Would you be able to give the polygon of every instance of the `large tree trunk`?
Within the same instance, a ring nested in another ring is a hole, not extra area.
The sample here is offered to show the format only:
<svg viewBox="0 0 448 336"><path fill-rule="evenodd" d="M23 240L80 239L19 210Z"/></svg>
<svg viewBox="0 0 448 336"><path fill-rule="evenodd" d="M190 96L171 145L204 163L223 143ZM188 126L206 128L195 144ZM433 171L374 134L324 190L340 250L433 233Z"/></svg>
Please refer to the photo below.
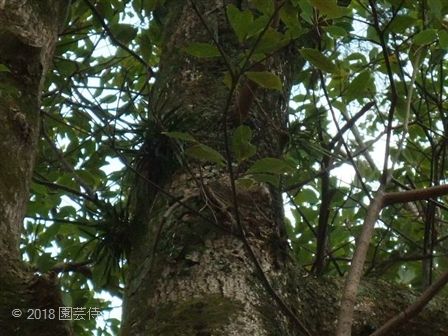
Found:
<svg viewBox="0 0 448 336"><path fill-rule="evenodd" d="M281 331L284 335L288 334L288 319L275 307L275 303L264 287L260 272L241 237L240 221L245 230L244 234L265 274L277 292L285 287L277 280L286 261L286 245L280 229L283 219L281 197L278 191L261 185L247 189L238 189L239 220L235 212L228 170L214 165L203 166L190 162L188 172L185 165L168 177L162 186L160 176L154 176L155 165L160 164L153 156L142 160L154 160L142 165L141 173L152 179L201 214L202 218L160 193L152 200L152 194L139 192L136 226L138 231L129 260L129 280L126 296L123 335L200 335L220 333L224 335L264 335L268 329ZM201 142L225 154L223 122L229 91L223 82L226 66L222 60L200 60L186 55L183 49L191 42L211 42L210 34L188 1L168 1L164 28L163 54L153 96L151 113L157 114L162 121L175 117L182 122L180 131L190 132ZM252 126L259 157L280 155L279 132L285 129L286 98L291 90L286 79L283 93L260 90L258 96L264 111L257 109L255 104L247 123ZM196 3L210 28L226 51L234 55L241 51L225 17L225 8L221 2L203 1ZM291 66L285 62L287 54L285 50L268 59L269 68L283 78L290 78ZM235 99L231 99L229 115L235 110ZM234 125L227 119L230 134ZM148 139L149 143L159 139ZM151 208L148 212L141 210Z"/></svg>
<svg viewBox="0 0 448 336"><path fill-rule="evenodd" d="M143 149L137 184L133 244L129 257L122 335L304 335L303 324L313 335L331 335L334 331L341 285L338 279L303 277L288 256L288 249L282 229L283 217L280 191L260 184L252 188L236 190L236 209L228 169L212 165L204 166L190 161L177 168L164 157L179 154L179 145L152 131ZM198 10L207 21L208 30L189 1L172 0L163 5L168 13L162 17L164 35L161 61L149 112L159 123L160 130L191 132L195 138L225 154L224 118L229 92L223 81L223 73L228 70L222 59L199 59L187 56L183 48L192 42L212 42L211 34L228 53L234 56L242 51L226 20L225 6L233 1L197 1ZM286 101L290 91L296 53L291 45L266 60L266 67L283 80L283 93L257 89L258 104L253 104L247 124L253 129L258 157L279 156L287 110ZM366 335L415 298L409 291L376 281L364 285L357 311L354 335ZM405 326L408 335L445 335L447 331L447 314L434 305L423 317ZM149 179L172 194L181 204L147 184ZM234 96L228 110L229 116L236 109ZM230 117L226 121L230 135L234 126ZM173 119L178 126L170 129Z"/></svg>
<svg viewBox="0 0 448 336"><path fill-rule="evenodd" d="M61 303L56 279L36 274L21 261L19 250L20 236L27 203L39 131L39 112L41 91L45 73L49 67L60 27L64 20L68 2L59 0L35 1L12 0L0 2L0 63L2 67L0 74L0 216L0 305L1 309L0 324L0 334L5 335L69 335L70 331L65 322L57 320L58 308ZM55 309L55 319L27 320L34 308L45 309ZM21 309L22 317L12 318L13 309Z"/></svg>

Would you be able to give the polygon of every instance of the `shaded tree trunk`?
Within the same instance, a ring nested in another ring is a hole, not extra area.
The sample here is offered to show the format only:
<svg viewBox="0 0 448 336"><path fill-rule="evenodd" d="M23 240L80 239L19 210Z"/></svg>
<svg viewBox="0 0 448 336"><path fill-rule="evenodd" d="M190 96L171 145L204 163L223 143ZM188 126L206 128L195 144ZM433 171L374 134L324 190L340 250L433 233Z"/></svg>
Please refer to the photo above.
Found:
<svg viewBox="0 0 448 336"><path fill-rule="evenodd" d="M0 10L0 62L2 69L0 77L0 158L0 264L2 268L0 275L0 330L3 335L69 335L70 331L65 321L51 320L30 320L26 318L31 314L27 309L39 308L44 309L55 309L56 316L61 303L56 279L37 274L22 262L19 253L20 234L29 194L29 190L36 152L39 133L39 116L40 98L44 76L49 67L60 27L63 23L69 1L15 1L1 1ZM12 309L20 309L23 316L16 318L12 317Z"/></svg>

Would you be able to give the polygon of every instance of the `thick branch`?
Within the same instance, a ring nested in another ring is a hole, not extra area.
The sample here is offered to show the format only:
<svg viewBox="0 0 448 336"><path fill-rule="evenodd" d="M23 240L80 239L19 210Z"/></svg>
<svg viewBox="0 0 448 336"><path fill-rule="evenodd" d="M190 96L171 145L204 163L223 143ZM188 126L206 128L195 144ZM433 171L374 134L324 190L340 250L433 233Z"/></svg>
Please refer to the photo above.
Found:
<svg viewBox="0 0 448 336"><path fill-rule="evenodd" d="M353 319L353 312L360 280L363 272L363 268L373 232L374 226L379 216L379 214L384 204L384 194L381 187L377 192L368 209L361 233L357 241L355 252L352 260L352 264L347 277L341 301L341 308L339 314L336 336L350 336Z"/></svg>
<svg viewBox="0 0 448 336"><path fill-rule="evenodd" d="M422 189L411 190L407 191L393 192L386 193L384 196L384 206L399 203L413 202L417 201L424 200L431 198L436 198L448 194L448 185L438 185L440 186L435 186Z"/></svg>

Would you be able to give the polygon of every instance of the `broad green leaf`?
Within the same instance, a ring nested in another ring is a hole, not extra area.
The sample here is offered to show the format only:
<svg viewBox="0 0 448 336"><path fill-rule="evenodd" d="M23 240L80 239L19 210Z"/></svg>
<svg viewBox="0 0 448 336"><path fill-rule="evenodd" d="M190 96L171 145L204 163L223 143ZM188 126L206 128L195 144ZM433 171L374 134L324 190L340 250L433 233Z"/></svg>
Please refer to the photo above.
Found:
<svg viewBox="0 0 448 336"><path fill-rule="evenodd" d="M233 84L233 80L231 75L229 71L226 71L224 74L223 81L224 85L228 88L230 89L231 88Z"/></svg>
<svg viewBox="0 0 448 336"><path fill-rule="evenodd" d="M58 211L57 215L59 218L63 218L74 217L76 214L76 209L72 206L62 206ZM55 227L59 225L54 224L50 227L56 226Z"/></svg>
<svg viewBox="0 0 448 336"><path fill-rule="evenodd" d="M348 85L344 96L348 99L346 100L350 101L357 98L362 98L365 92L366 88L368 88L371 82L371 75L369 71L364 71L354 78L352 82Z"/></svg>
<svg viewBox="0 0 448 336"><path fill-rule="evenodd" d="M269 28L258 43L255 49L255 53L261 53L268 54L273 52L285 46L290 42L289 38L285 37L284 34L280 33L272 28Z"/></svg>
<svg viewBox="0 0 448 336"><path fill-rule="evenodd" d="M243 177L239 178L235 181L237 186L242 188L247 189L251 188L256 182L253 178L247 177Z"/></svg>
<svg viewBox="0 0 448 336"><path fill-rule="evenodd" d="M114 103L117 99L117 95L115 94L110 94L105 96L100 99L100 102L104 104L109 104Z"/></svg>
<svg viewBox="0 0 448 336"><path fill-rule="evenodd" d="M53 224L46 228L44 232L43 233L39 235L39 243L43 245L41 246L47 246L55 237L58 233L61 227L61 224L57 223L53 223Z"/></svg>
<svg viewBox="0 0 448 336"><path fill-rule="evenodd" d="M313 23L315 12L314 14L314 9L310 3L310 2L306 0L304 1L300 1L298 2L300 9L300 17L310 24L312 25L315 23Z"/></svg>
<svg viewBox="0 0 448 336"><path fill-rule="evenodd" d="M186 52L191 55L197 57L201 57L208 58L221 56L220 55L218 48L214 45L207 43L197 42L193 42L188 45L185 49Z"/></svg>
<svg viewBox="0 0 448 336"><path fill-rule="evenodd" d="M10 70L6 65L2 64L0 64L0 72L10 72Z"/></svg>
<svg viewBox="0 0 448 336"><path fill-rule="evenodd" d="M344 37L348 35L348 34L347 30L342 27L334 25L330 25L332 26L325 27L324 30L328 32L331 35L335 37Z"/></svg>
<svg viewBox="0 0 448 336"><path fill-rule="evenodd" d="M183 132L163 132L161 133L171 138L184 141L191 142L197 142L197 141L191 134Z"/></svg>
<svg viewBox="0 0 448 336"><path fill-rule="evenodd" d="M263 13L268 15L272 15L273 14L275 9L274 6L274 1L258 0L250 0L250 3L259 11Z"/></svg>
<svg viewBox="0 0 448 336"><path fill-rule="evenodd" d="M251 12L247 10L243 11L239 10L237 7L231 4L227 8L227 16L230 24L238 38L239 42L243 42L251 28L253 20L253 16Z"/></svg>
<svg viewBox="0 0 448 336"><path fill-rule="evenodd" d="M248 169L248 173L268 173L276 175L287 173L291 173L295 170L289 163L283 160L275 158L267 157L269 158L264 158L257 161Z"/></svg>
<svg viewBox="0 0 448 336"><path fill-rule="evenodd" d="M286 2L280 10L280 18L282 22L286 25L288 29L292 34L294 36L295 36L299 35L302 29L298 16L298 12L297 8L293 6L290 2Z"/></svg>
<svg viewBox="0 0 448 336"><path fill-rule="evenodd" d="M261 71L263 72L246 72L245 75L251 80L256 83L261 87L268 89L272 89L280 91L282 90L282 84L280 78L276 75L270 72L266 71Z"/></svg>
<svg viewBox="0 0 448 336"><path fill-rule="evenodd" d="M397 15L393 20L388 27L388 29L392 32L404 34L407 28L413 27L413 26L417 25L418 21L417 19L411 16L407 15Z"/></svg>
<svg viewBox="0 0 448 336"><path fill-rule="evenodd" d="M280 182L280 175L275 175L264 173L257 173L251 176L255 181L263 183L268 183L274 186L274 187L278 187Z"/></svg>
<svg viewBox="0 0 448 336"><path fill-rule="evenodd" d="M442 9L443 5L442 4L442 0L432 0L427 0L427 3L430 10L429 11L430 14L435 16L437 18L441 18L442 16ZM444 1L446 2L446 0L443 0Z"/></svg>
<svg viewBox="0 0 448 336"><path fill-rule="evenodd" d="M340 7L337 5L336 0L311 0L311 4L323 14L327 16L329 18L337 18L347 14L348 13L347 9Z"/></svg>
<svg viewBox="0 0 448 336"><path fill-rule="evenodd" d="M251 129L247 126L241 124L235 131L232 137L232 149L236 159L239 163L253 156L256 152L256 146L252 145L250 142L252 138L252 133Z"/></svg>
<svg viewBox="0 0 448 336"><path fill-rule="evenodd" d="M100 181L99 177L91 172L86 170L77 170L76 173L78 176L82 178L84 182L88 184L90 187L94 187L99 185Z"/></svg>
<svg viewBox="0 0 448 336"><path fill-rule="evenodd" d="M437 39L437 30L433 29L426 29L415 35L413 40L416 45L422 45L429 44L433 42Z"/></svg>
<svg viewBox="0 0 448 336"><path fill-rule="evenodd" d="M116 38L120 41L125 44L129 44L136 36L137 34L137 30L133 25L127 24L116 24L118 25L114 25L112 29Z"/></svg>
<svg viewBox="0 0 448 336"><path fill-rule="evenodd" d="M45 273L47 273L56 263L56 261L51 257L51 253L47 252L43 252L38 256L36 261L36 265L40 272Z"/></svg>
<svg viewBox="0 0 448 336"><path fill-rule="evenodd" d="M439 30L438 33L439 40L439 44L440 48L445 49L445 50L448 49L448 32L445 30Z"/></svg>
<svg viewBox="0 0 448 336"><path fill-rule="evenodd" d="M206 145L202 144L198 144L189 148L185 151L187 155L188 155L193 158L197 159L201 161L207 161L216 163L220 165L224 165L225 161L226 161L222 155L218 152L212 148Z"/></svg>
<svg viewBox="0 0 448 336"><path fill-rule="evenodd" d="M337 68L335 64L328 58L322 54L319 50L310 48L303 48L299 50L301 51L300 52L305 59L319 69L325 72L330 73L335 73L337 72Z"/></svg>
<svg viewBox="0 0 448 336"><path fill-rule="evenodd" d="M256 35L264 30L269 23L269 17L264 15L265 16L261 16L255 19L248 29L247 33L247 37L251 37Z"/></svg>
<svg viewBox="0 0 448 336"><path fill-rule="evenodd" d="M300 191L295 198L294 196L294 202L298 204L301 204L305 202L313 205L319 202L319 200L317 194L313 190L303 188L305 189L300 190Z"/></svg>
<svg viewBox="0 0 448 336"><path fill-rule="evenodd" d="M416 276L416 274L414 270L413 269L401 267L398 272L398 281L399 283L408 285Z"/></svg>

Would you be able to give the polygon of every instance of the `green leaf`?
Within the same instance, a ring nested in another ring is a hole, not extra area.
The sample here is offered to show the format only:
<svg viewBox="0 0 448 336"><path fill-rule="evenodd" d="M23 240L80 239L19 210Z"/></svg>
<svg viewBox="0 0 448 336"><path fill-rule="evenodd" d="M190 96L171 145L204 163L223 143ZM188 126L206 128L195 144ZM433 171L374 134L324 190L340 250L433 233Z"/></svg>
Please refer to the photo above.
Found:
<svg viewBox="0 0 448 336"><path fill-rule="evenodd" d="M350 12L347 9L337 6L336 0L311 0L312 5L322 13L331 19L340 17Z"/></svg>
<svg viewBox="0 0 448 336"><path fill-rule="evenodd" d="M191 142L197 142L197 141L193 136L188 133L182 132L163 132L161 133L171 138L184 141Z"/></svg>
<svg viewBox="0 0 448 336"><path fill-rule="evenodd" d="M269 23L269 21L270 17L266 16L261 16L254 20L253 22L248 29L247 34L247 38L251 37L258 34L259 33L264 30Z"/></svg>
<svg viewBox="0 0 448 336"><path fill-rule="evenodd" d="M39 235L39 244L41 244L43 246L47 246L55 237L58 233L61 227L61 225L57 223L53 223L53 224L46 228L44 232L43 233Z"/></svg>
<svg viewBox="0 0 448 336"><path fill-rule="evenodd" d="M438 33L439 40L439 44L440 48L445 49L445 50L448 49L448 32L445 30L439 30Z"/></svg>
<svg viewBox="0 0 448 336"><path fill-rule="evenodd" d="M413 27L413 26L417 25L418 20L415 18L411 16L407 15L397 15L393 20L388 27L388 29L392 32L404 34L407 28Z"/></svg>
<svg viewBox="0 0 448 336"><path fill-rule="evenodd" d="M117 99L117 95L115 94L110 94L105 96L100 99L100 102L104 104L109 104L114 103Z"/></svg>
<svg viewBox="0 0 448 336"><path fill-rule="evenodd" d="M255 53L271 53L285 46L291 41L282 34L275 30L270 27L265 33L261 39L256 46Z"/></svg>
<svg viewBox="0 0 448 336"><path fill-rule="evenodd" d="M435 29L428 29L421 31L421 32L414 36L414 43L417 45L422 45L429 44L433 42L437 39L437 30Z"/></svg>
<svg viewBox="0 0 448 336"><path fill-rule="evenodd" d="M129 44L135 37L137 34L137 30L133 25L127 24L116 24L118 25L114 25L112 31L113 29L114 34L117 39L125 44Z"/></svg>
<svg viewBox="0 0 448 336"><path fill-rule="evenodd" d="M44 252L37 258L36 263L36 265L40 272L45 273L47 273L56 263L56 261L51 257L51 253L45 252Z"/></svg>
<svg viewBox="0 0 448 336"><path fill-rule="evenodd" d="M232 137L232 149L236 159L239 163L253 156L256 152L256 147L249 142L252 138L252 133L251 129L247 126L241 124L235 131Z"/></svg>
<svg viewBox="0 0 448 336"><path fill-rule="evenodd" d="M256 182L255 179L248 177L243 177L239 178L235 181L237 186L242 188L247 189L251 188Z"/></svg>
<svg viewBox="0 0 448 336"><path fill-rule="evenodd" d="M191 55L197 57L202 57L207 58L216 57L220 56L220 53L217 47L208 43L196 42L194 42L190 44L185 49L186 52Z"/></svg>
<svg viewBox="0 0 448 336"><path fill-rule="evenodd" d="M298 18L298 11L290 2L286 2L280 10L279 14L282 22L286 25L288 29L292 34L293 36L297 36L301 33L302 27Z"/></svg>
<svg viewBox="0 0 448 336"><path fill-rule="evenodd" d="M308 48L303 48L299 51L305 59L319 69L325 72L331 73L335 73L337 72L337 68L335 64L328 58L321 53L321 52L316 49Z"/></svg>
<svg viewBox="0 0 448 336"><path fill-rule="evenodd" d="M324 30L334 37L344 37L348 35L348 34L347 30L342 27L334 25L330 25L332 26L325 27Z"/></svg>
<svg viewBox="0 0 448 336"><path fill-rule="evenodd" d="M354 99L358 98L362 98L365 91L369 86L371 82L371 76L370 71L364 71L354 78L352 82L348 85L344 95L348 101L354 100Z"/></svg>
<svg viewBox="0 0 448 336"><path fill-rule="evenodd" d="M263 173L256 173L258 174L254 174L252 177L255 181L263 183L268 183L274 186L274 187L278 187L280 182L280 177L279 175L275 175Z"/></svg>
<svg viewBox="0 0 448 336"><path fill-rule="evenodd" d="M76 170L76 174L83 179L83 181L87 183L88 185L92 187L94 186L98 186L100 182L100 178L96 175L89 171L82 169L84 170Z"/></svg>
<svg viewBox="0 0 448 336"><path fill-rule="evenodd" d="M227 8L227 15L229 22L231 26L238 38L239 42L243 42L251 28L253 20L253 16L251 12L247 10L241 12L237 7L231 4Z"/></svg>
<svg viewBox="0 0 448 336"><path fill-rule="evenodd" d="M72 206L62 206L58 211L57 217L60 218L65 218L74 217L76 214L76 209ZM58 226L55 224L51 225L54 226Z"/></svg>
<svg viewBox="0 0 448 336"><path fill-rule="evenodd" d="M201 161L207 161L216 163L220 165L224 165L226 160L225 159L221 154L212 148L206 145L202 144L198 144L191 147L186 150L186 154L193 158L197 159Z"/></svg>
<svg viewBox="0 0 448 336"><path fill-rule="evenodd" d="M300 191L294 198L294 202L298 204L306 203L313 204L313 205L319 202L319 200L316 194L316 192L310 189L305 189L305 188L301 190Z"/></svg>
<svg viewBox="0 0 448 336"><path fill-rule="evenodd" d="M261 71L263 72L246 72L245 75L251 80L256 83L261 87L268 89L272 89L280 91L282 90L282 84L280 78L276 75L270 72L266 71Z"/></svg>
<svg viewBox="0 0 448 336"><path fill-rule="evenodd" d="M274 1L258 0L250 0L250 3L258 10L262 13L269 15L271 15L273 14L275 9L274 5Z"/></svg>
<svg viewBox="0 0 448 336"><path fill-rule="evenodd" d="M442 16L442 7L443 9L442 1L440 0L427 0L428 6L430 10L429 11L430 14L435 16L437 18L441 18ZM445 1L447 0L443 0Z"/></svg>
<svg viewBox="0 0 448 336"><path fill-rule="evenodd" d="M268 173L276 175L279 175L287 173L292 173L295 169L287 162L281 159L273 158L267 157L269 158L264 158L257 161L248 169L248 173Z"/></svg>
<svg viewBox="0 0 448 336"><path fill-rule="evenodd" d="M0 64L0 72L10 72L10 70L6 65L2 64Z"/></svg>

